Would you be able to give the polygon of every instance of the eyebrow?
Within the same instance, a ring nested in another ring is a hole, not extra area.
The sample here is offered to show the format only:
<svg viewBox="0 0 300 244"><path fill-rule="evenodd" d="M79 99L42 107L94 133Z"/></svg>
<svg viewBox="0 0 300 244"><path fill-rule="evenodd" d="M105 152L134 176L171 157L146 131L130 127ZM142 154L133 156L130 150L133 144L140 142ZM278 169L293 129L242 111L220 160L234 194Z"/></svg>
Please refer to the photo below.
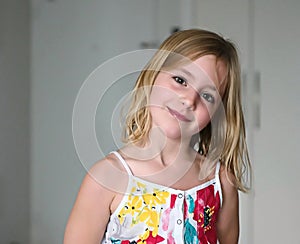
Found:
<svg viewBox="0 0 300 244"><path fill-rule="evenodd" d="M217 88L215 86L211 85L206 85L205 87L210 89L214 91L217 91Z"/></svg>
<svg viewBox="0 0 300 244"><path fill-rule="evenodd" d="M184 73L188 76L189 76L194 79L195 79L195 77L192 73L187 70L183 68L178 68L178 70Z"/></svg>

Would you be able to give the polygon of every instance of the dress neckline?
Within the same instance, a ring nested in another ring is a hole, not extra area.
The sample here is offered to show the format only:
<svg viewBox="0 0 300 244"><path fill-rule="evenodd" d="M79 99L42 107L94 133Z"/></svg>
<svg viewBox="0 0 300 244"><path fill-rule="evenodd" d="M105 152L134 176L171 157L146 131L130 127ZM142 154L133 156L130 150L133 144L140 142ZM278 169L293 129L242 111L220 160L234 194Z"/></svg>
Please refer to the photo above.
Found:
<svg viewBox="0 0 300 244"><path fill-rule="evenodd" d="M150 185L154 186L154 188L159 188L157 189L169 191L176 193L180 193L178 192L185 193L194 192L205 188L216 183L216 177L215 177L212 179L198 185L191 187L187 189L183 190L173 187L164 185L150 181L149 181L137 176L131 175L130 177L136 180L137 181Z"/></svg>
<svg viewBox="0 0 300 244"><path fill-rule="evenodd" d="M120 161L128 174L130 178L135 179L144 183L147 184L153 185L154 187L168 191L171 191L175 193L180 193L178 192L185 193L194 192L201 189L208 187L208 186L216 183L219 179L219 174L220 162L218 161L216 165L215 174L213 179L207 181L195 186L189 188L184 190L178 189L174 187L168 186L150 181L142 178L133 174L132 171L126 161L119 152L115 151L111 151Z"/></svg>

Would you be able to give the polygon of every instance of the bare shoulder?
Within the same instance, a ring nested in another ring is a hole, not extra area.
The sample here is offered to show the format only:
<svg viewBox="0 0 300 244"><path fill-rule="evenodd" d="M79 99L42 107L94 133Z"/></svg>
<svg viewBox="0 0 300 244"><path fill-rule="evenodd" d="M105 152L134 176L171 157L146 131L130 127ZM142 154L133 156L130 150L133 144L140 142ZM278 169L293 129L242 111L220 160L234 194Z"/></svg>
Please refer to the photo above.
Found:
<svg viewBox="0 0 300 244"><path fill-rule="evenodd" d="M103 159L98 161L87 173L82 183L68 221L65 232L64 244L73 243L100 243L111 213L111 205L118 191L122 191L122 175L124 175L116 159L109 155Z"/></svg>
<svg viewBox="0 0 300 244"><path fill-rule="evenodd" d="M113 154L109 154L104 158L95 163L93 167L90 169L88 173L90 177L91 177L99 184L104 188L105 188L110 191L117 193L123 192L126 189L123 189L126 184L128 180L128 175L124 168L117 157Z"/></svg>
<svg viewBox="0 0 300 244"><path fill-rule="evenodd" d="M237 189L235 185L235 182L236 180L232 172L227 171L223 165L221 165L220 169L220 173L219 173L222 189L223 195L234 195L238 193Z"/></svg>

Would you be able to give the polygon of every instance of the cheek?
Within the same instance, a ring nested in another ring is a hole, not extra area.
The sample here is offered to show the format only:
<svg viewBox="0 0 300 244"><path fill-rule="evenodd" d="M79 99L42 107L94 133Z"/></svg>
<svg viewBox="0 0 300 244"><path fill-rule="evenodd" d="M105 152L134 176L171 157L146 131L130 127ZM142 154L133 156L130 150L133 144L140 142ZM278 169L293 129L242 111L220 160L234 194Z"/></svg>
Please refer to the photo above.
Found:
<svg viewBox="0 0 300 244"><path fill-rule="evenodd" d="M208 123L212 121L213 118L217 116L218 117L221 115L224 110L224 108L222 102L218 101L217 101L215 105L210 107L211 106L202 104L198 110L196 114L196 119L198 123L198 128L199 126L200 131L207 126ZM223 111L222 109L223 107ZM221 113L220 111L221 109Z"/></svg>
<svg viewBox="0 0 300 244"><path fill-rule="evenodd" d="M207 110L202 111L204 112L198 114L197 116L197 120L198 132L202 130L202 129L206 127L207 124L211 121L211 117Z"/></svg>
<svg viewBox="0 0 300 244"><path fill-rule="evenodd" d="M215 108L214 110L213 110L205 105L203 104L202 104L195 115L195 121L196 121L198 126L198 130L200 131L207 126L207 125L211 120L213 116Z"/></svg>
<svg viewBox="0 0 300 244"><path fill-rule="evenodd" d="M152 90L150 96L150 104L149 104L150 106L153 105L157 104L159 100L158 97L159 99L159 94L158 89L154 86L153 85Z"/></svg>
<svg viewBox="0 0 300 244"><path fill-rule="evenodd" d="M173 94L169 88L160 86L153 86L152 89L150 96L150 106L153 105L162 105L163 103L171 98L172 98Z"/></svg>

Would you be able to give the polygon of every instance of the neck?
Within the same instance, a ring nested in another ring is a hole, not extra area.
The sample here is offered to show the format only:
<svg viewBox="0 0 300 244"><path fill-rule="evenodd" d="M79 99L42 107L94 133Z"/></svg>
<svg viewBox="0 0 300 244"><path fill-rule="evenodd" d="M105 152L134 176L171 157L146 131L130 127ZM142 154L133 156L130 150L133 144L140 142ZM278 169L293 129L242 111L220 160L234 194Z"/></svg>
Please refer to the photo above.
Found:
<svg viewBox="0 0 300 244"><path fill-rule="evenodd" d="M184 162L188 161L193 162L196 156L196 152L190 147L190 138L168 138L158 129L153 129L155 130L150 130L149 137L148 141L143 146L139 145L132 145L130 152L133 154L129 157L135 158L131 156L134 155L139 155L139 159L144 160L154 160L165 166L167 166L177 162Z"/></svg>
<svg viewBox="0 0 300 244"><path fill-rule="evenodd" d="M151 162L151 165L156 165L151 168L156 170L150 173L145 171L143 177L144 179L155 182L165 185L171 186L180 179L193 167L200 167L195 163L198 156L199 156L196 151L189 146L190 140L187 139L185 140L181 138L178 139L168 138L158 131L152 130L149 135L149 139L145 145L140 145L134 144L128 145L122 149L121 148L123 154L131 159L135 159L139 161Z"/></svg>

